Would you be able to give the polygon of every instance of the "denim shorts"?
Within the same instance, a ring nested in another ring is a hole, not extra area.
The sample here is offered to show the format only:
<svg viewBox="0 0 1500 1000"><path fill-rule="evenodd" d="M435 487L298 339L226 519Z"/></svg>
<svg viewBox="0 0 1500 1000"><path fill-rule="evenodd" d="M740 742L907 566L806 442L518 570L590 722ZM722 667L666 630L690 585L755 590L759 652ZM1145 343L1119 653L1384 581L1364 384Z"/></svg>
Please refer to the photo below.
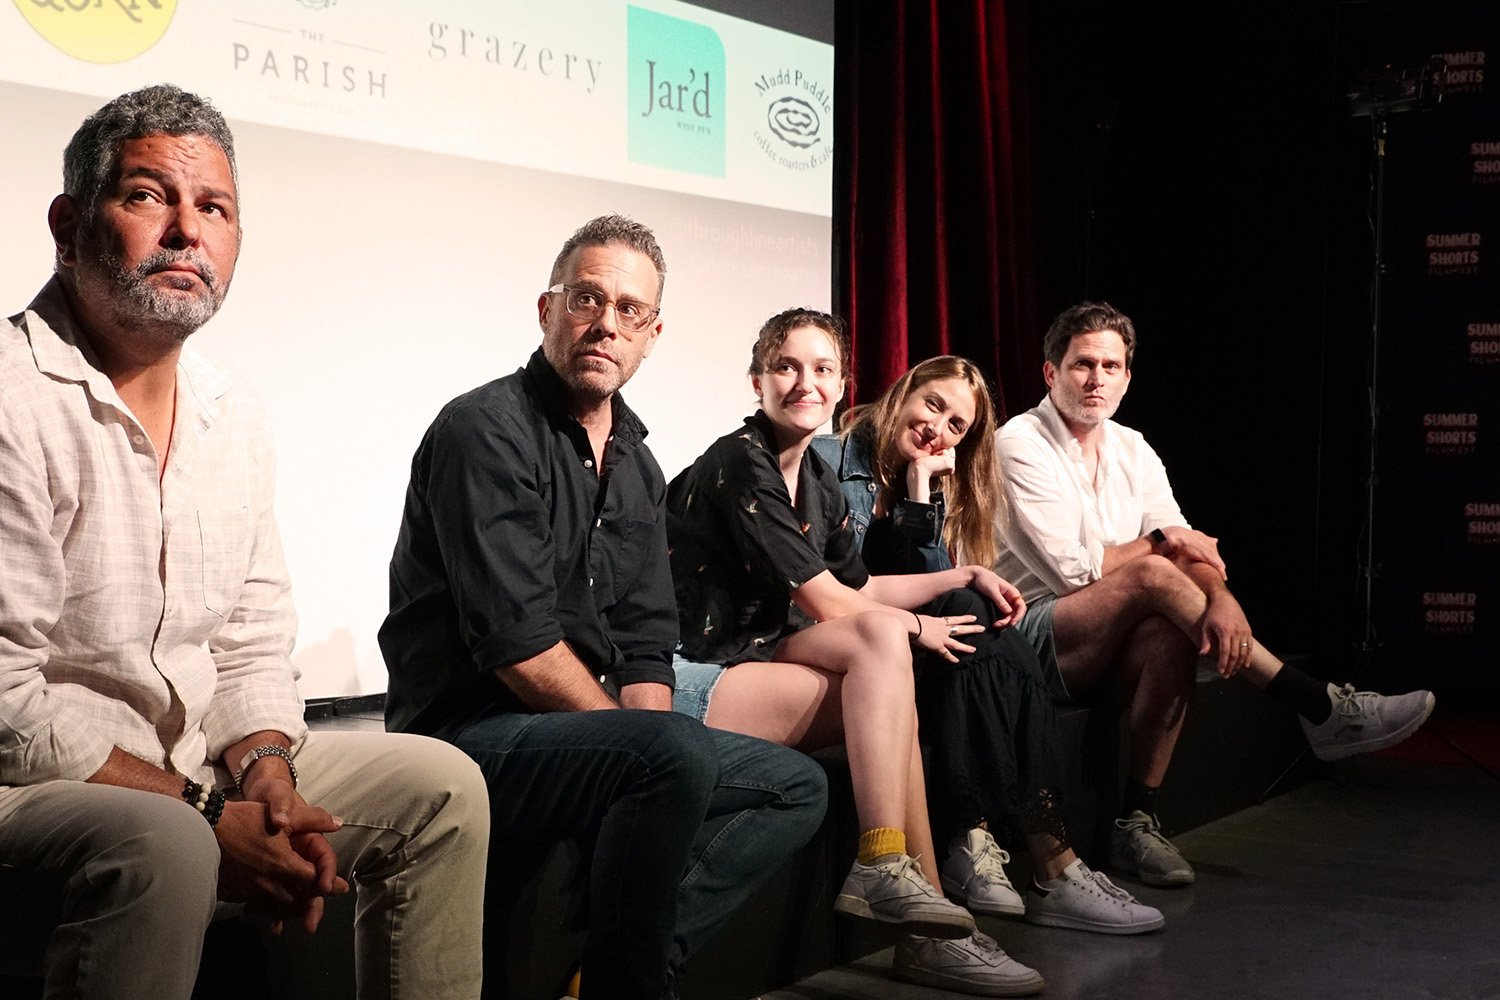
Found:
<svg viewBox="0 0 1500 1000"><path fill-rule="evenodd" d="M1038 657L1048 681L1049 692L1056 704L1078 704L1067 689L1057 663L1053 630L1053 615L1057 595L1045 594L1028 603L1025 614L1016 627L1032 646Z"/></svg>
<svg viewBox="0 0 1500 1000"><path fill-rule="evenodd" d="M714 688L728 667L721 664L693 661L674 655L673 665L676 677L673 699L673 710L701 721L705 720Z"/></svg>

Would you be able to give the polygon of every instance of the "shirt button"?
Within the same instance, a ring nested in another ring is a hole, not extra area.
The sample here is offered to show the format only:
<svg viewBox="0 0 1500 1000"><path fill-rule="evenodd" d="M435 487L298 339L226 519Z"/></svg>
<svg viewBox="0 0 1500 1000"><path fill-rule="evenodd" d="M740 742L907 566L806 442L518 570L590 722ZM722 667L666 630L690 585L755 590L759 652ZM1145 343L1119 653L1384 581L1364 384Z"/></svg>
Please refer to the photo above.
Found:
<svg viewBox="0 0 1500 1000"><path fill-rule="evenodd" d="M867 491L873 493L877 491L877 485L872 482L867 485Z"/></svg>
<svg viewBox="0 0 1500 1000"><path fill-rule="evenodd" d="M592 578L589 578L589 586L592 588L594 585L594 578L590 577Z"/></svg>
<svg viewBox="0 0 1500 1000"><path fill-rule="evenodd" d="M589 468L593 468L594 463L592 459L585 459L583 463L584 467Z"/></svg>
<svg viewBox="0 0 1500 1000"><path fill-rule="evenodd" d="M595 528L598 528L602 526L602 518L597 518L595 524Z"/></svg>
<svg viewBox="0 0 1500 1000"><path fill-rule="evenodd" d="M139 433L132 435L131 439L134 444L139 445L143 444L145 439L143 435Z"/></svg>

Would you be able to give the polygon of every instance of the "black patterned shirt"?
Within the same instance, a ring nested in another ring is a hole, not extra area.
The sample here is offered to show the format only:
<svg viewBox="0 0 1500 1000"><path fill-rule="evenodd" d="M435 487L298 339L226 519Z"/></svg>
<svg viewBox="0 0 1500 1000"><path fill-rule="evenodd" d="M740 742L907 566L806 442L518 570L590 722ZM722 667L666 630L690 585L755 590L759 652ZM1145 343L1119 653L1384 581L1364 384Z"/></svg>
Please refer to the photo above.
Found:
<svg viewBox="0 0 1500 1000"><path fill-rule="evenodd" d="M681 637L679 652L686 659L730 664L772 658L781 639L813 622L791 603L791 592L827 569L846 586L859 589L868 581L836 476L810 447L804 454L798 477L799 496L794 507L779 467L772 424L758 411L738 430L722 437L667 487L668 531Z"/></svg>

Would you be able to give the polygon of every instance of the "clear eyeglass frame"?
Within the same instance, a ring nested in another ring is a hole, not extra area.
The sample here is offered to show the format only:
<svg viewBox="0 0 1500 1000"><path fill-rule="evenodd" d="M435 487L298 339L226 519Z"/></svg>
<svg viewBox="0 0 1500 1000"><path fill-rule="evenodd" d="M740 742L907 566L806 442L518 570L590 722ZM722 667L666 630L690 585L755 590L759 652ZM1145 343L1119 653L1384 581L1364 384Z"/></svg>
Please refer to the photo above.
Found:
<svg viewBox="0 0 1500 1000"><path fill-rule="evenodd" d="M659 308L647 308L644 304L632 299L616 300L606 299L596 288L559 283L548 289L549 294L563 295L566 312L575 318L587 321L593 321L603 314L606 307L614 307L617 325L626 332L637 333L646 330L659 314ZM596 305L579 301L585 296L591 296L598 300Z"/></svg>

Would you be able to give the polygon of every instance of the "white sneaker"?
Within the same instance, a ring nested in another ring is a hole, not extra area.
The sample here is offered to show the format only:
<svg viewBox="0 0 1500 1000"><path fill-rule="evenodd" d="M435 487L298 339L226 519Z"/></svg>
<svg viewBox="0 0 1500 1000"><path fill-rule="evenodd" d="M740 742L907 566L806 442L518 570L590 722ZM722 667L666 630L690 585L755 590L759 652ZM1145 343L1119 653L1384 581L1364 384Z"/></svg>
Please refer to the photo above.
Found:
<svg viewBox="0 0 1500 1000"><path fill-rule="evenodd" d="M1374 692L1356 691L1350 683L1338 689L1329 683L1328 688L1333 711L1325 722L1315 725L1304 718L1299 718L1314 755L1325 761L1339 760L1356 754L1380 750L1402 741L1418 729L1429 716L1436 700L1430 691L1420 690L1397 696L1385 696Z"/></svg>
<svg viewBox="0 0 1500 1000"><path fill-rule="evenodd" d="M895 946L892 969L894 978L900 981L971 995L997 997L1029 996L1042 991L1045 982L1036 971L1017 962L1005 953L992 938L977 930L971 936L950 941L903 934Z"/></svg>
<svg viewBox="0 0 1500 1000"><path fill-rule="evenodd" d="M925 879L913 858L904 854L890 854L867 865L856 860L834 902L834 909L841 914L885 923L898 924L911 933L949 939L966 937L976 930L972 916L962 908L951 903Z"/></svg>
<svg viewBox="0 0 1500 1000"><path fill-rule="evenodd" d="M1034 881L1025 918L1032 923L1101 933L1126 935L1149 932L1164 927L1164 917L1159 910L1141 903L1130 894L1117 886L1102 873L1092 870L1080 860L1074 860L1058 878L1044 883Z"/></svg>
<svg viewBox="0 0 1500 1000"><path fill-rule="evenodd" d="M1025 913L1024 902L1005 873L1003 865L1011 860L1009 854L999 847L989 832L975 827L954 840L941 872L942 888L952 897L974 912L1000 916L1019 916Z"/></svg>

